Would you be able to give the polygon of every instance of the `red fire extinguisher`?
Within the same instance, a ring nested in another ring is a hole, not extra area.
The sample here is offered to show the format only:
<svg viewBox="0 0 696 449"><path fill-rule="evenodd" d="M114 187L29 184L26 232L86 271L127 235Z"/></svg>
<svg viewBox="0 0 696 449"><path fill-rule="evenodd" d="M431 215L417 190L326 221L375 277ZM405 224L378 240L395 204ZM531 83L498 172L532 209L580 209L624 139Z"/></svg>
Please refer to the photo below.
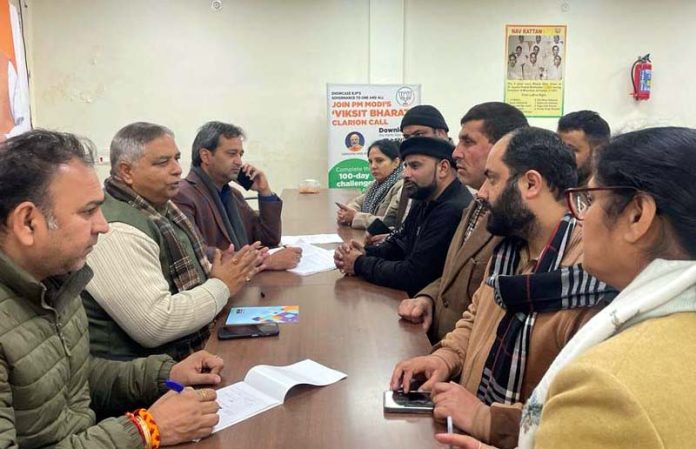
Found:
<svg viewBox="0 0 696 449"><path fill-rule="evenodd" d="M652 73L652 65L650 59L650 54L638 58L633 64L631 71L631 76L633 87L633 92L632 94L635 100L646 100L650 98L651 81Z"/></svg>

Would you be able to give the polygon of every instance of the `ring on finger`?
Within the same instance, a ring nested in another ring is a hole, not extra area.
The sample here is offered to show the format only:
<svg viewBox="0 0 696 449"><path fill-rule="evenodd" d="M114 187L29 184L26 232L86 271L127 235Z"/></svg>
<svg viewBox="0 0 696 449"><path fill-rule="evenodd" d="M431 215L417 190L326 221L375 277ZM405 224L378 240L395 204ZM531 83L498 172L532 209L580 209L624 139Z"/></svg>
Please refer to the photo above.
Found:
<svg viewBox="0 0 696 449"><path fill-rule="evenodd" d="M207 392L204 390L196 390L199 397L201 401L205 401L207 398Z"/></svg>
<svg viewBox="0 0 696 449"><path fill-rule="evenodd" d="M251 278L248 276L246 276L245 279L246 282L250 282Z"/></svg>

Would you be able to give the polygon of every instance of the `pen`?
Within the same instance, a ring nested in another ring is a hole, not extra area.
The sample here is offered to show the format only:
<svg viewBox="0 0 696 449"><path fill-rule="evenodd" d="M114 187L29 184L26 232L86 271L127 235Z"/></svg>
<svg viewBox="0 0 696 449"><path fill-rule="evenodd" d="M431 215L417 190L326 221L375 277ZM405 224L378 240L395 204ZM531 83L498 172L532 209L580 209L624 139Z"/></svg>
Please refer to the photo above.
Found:
<svg viewBox="0 0 696 449"><path fill-rule="evenodd" d="M448 434L452 434L453 432L453 425L452 418L451 416L447 416L447 430ZM449 449L453 449L453 447L450 443L449 448Z"/></svg>
<svg viewBox="0 0 696 449"><path fill-rule="evenodd" d="M178 393L181 393L184 389L185 387L179 383L173 380L169 379L166 379L164 383L167 388Z"/></svg>

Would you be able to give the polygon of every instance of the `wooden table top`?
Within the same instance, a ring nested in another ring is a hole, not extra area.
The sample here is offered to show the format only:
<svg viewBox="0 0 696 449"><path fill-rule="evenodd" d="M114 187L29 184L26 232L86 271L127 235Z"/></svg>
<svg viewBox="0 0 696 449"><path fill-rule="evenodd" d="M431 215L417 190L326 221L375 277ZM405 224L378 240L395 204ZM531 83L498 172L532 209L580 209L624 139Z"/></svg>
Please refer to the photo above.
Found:
<svg viewBox="0 0 696 449"><path fill-rule="evenodd" d="M297 386L290 391L282 405L227 428L198 443L183 446L197 449L220 448L288 449L351 448L439 448L433 437L434 432L444 430L431 416L383 414L382 397L395 364L404 358L429 353L430 345L426 336L419 326L399 321L396 311L400 300L407 296L404 292L373 285L354 277L345 277L336 270L303 277L287 272L264 272L257 275L230 303L234 306L251 306L300 304L299 323L281 325L280 335L275 337L220 341L213 335L205 348L225 359L224 386L241 381L249 369L258 364L287 365L307 358L348 374L347 378L326 387ZM283 235L337 233L345 239L362 237L364 232L336 226L334 201L345 203L356 195L355 191L333 190L312 194L300 194L295 190L285 190L283 194ZM218 319L218 326L224 322L225 310Z"/></svg>

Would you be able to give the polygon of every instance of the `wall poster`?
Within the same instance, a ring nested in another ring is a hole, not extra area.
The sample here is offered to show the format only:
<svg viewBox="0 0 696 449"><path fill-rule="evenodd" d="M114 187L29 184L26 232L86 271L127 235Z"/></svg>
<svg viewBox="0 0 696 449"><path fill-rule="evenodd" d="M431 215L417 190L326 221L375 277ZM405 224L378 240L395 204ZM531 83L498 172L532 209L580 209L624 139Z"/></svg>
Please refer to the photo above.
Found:
<svg viewBox="0 0 696 449"><path fill-rule="evenodd" d="M367 161L367 151L373 141L385 138L402 141L400 125L403 116L408 109L420 103L420 85L377 85L361 84L355 85L327 84L328 149L328 187L364 190L373 179Z"/></svg>
<svg viewBox="0 0 696 449"><path fill-rule="evenodd" d="M564 70L566 63L566 33L567 29L565 25L506 25L506 57L505 102L517 107L528 117L559 117L563 115L564 88Z"/></svg>

